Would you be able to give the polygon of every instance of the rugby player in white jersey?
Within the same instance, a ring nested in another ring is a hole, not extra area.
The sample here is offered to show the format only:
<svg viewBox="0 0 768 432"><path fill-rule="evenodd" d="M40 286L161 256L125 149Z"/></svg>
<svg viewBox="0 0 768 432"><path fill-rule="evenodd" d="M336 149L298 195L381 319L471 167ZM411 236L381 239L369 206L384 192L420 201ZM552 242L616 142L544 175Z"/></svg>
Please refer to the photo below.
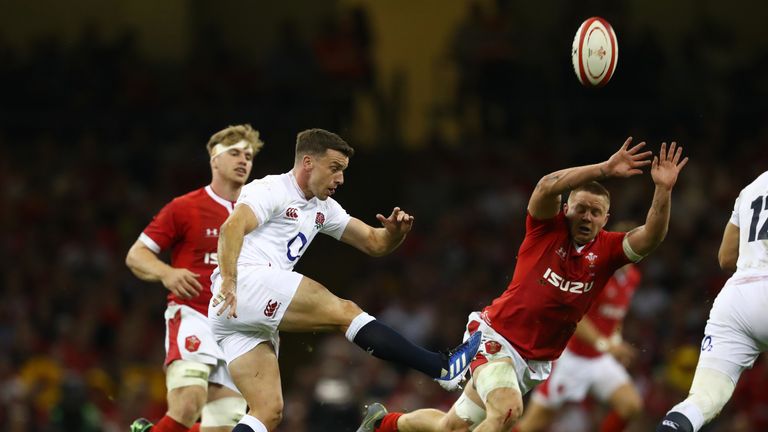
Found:
<svg viewBox="0 0 768 432"><path fill-rule="evenodd" d="M355 303L339 298L317 282L292 270L318 232L327 234L373 256L387 255L400 245L411 228L414 218L396 206L389 217L377 215L382 228L375 228L349 215L331 196L344 181L344 174L354 150L340 136L321 129L309 129L298 134L293 169L285 174L267 176L244 186L233 212L221 227L218 251L219 266L212 275L213 296L208 312L213 331L225 355L233 380L251 408L232 431L239 432L264 432L274 430L281 421L283 404L277 355L279 343L278 332L342 331L349 340L377 357L411 367L425 373L447 387L456 386L465 373L480 344L480 336L473 337L448 354L428 351L411 343L392 329L361 310Z"/></svg>
<svg viewBox="0 0 768 432"><path fill-rule="evenodd" d="M695 432L718 415L732 395L740 376L745 369L752 367L758 355L768 347L768 261L768 170L742 190L735 202L734 210L725 228L718 256L720 266L725 270L735 272L722 289L714 302L706 325L697 367L688 397L670 410L656 428L656 432Z"/></svg>

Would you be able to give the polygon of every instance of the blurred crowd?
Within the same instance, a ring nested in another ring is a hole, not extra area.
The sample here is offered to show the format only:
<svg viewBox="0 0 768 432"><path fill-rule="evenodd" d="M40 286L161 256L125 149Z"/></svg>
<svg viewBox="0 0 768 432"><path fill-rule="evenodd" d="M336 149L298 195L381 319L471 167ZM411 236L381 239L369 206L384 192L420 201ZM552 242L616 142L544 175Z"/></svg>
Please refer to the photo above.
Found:
<svg viewBox="0 0 768 432"><path fill-rule="evenodd" d="M132 34L106 42L95 25L84 29L80 43L65 47L53 39L43 39L25 56L0 43L0 221L5 230L0 242L2 301L0 305L0 421L5 431L121 431L136 417L159 418L164 411L163 287L139 282L124 266L125 253L152 217L169 198L206 184L210 178L204 146L209 135L227 125L247 121L261 131L267 146L255 161L253 177L287 171L291 166L294 134L306 127L322 127L344 134L350 128L357 95L378 92L372 58L376 42L364 9L349 9L319 23L313 32L286 20L275 45L262 59L242 59L211 35L184 64L156 64L139 57ZM718 269L716 255L723 229L740 188L768 167L768 112L764 106L768 90L758 73L767 56L726 69L693 41L713 40L715 47L728 45L727 33L706 22L690 38L686 58L671 61L647 28L629 26L622 10L614 10L615 22L638 30L623 39L618 75L604 92L588 92L578 88L565 55L562 63L530 55L539 45L571 38L554 31L550 40L520 44L526 23L506 1L491 10L472 5L444 50L460 77L436 113L459 125L458 142L437 127L426 141L410 148L397 140L398 130L380 134L393 139L390 146L360 145L337 197L350 213L368 221L398 205L416 216L415 229L395 254L374 260L327 239L320 239L297 269L322 282L419 343L438 350L456 345L469 312L483 307L504 290L514 269L516 252L524 234L525 207L532 188L541 176L557 169L607 158L632 133L656 150L661 140L678 139L692 159L675 190L669 235L663 245L640 265L644 275L624 327L624 337L641 351L631 370L647 406L636 430L648 430L688 391L709 306L728 275ZM457 395L445 393L419 373L402 370L372 358L339 335L284 335L281 351L286 409L282 432L354 431L364 403L383 400L391 409L448 408ZM733 401L707 431L768 431L768 363L763 359L742 378ZM605 182L612 194L611 221L629 220L642 224L653 190L648 174L630 179ZM589 402L566 410L551 431L592 431L602 408ZM581 16L569 5L559 15L560 24ZM687 75L685 66L712 73Z"/></svg>

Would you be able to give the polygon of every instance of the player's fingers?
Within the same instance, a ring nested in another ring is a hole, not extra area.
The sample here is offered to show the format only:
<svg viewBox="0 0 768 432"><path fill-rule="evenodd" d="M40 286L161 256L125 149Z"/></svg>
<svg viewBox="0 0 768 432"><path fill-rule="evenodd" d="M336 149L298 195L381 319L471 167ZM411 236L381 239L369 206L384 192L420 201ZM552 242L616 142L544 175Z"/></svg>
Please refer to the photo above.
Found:
<svg viewBox="0 0 768 432"><path fill-rule="evenodd" d="M661 145L660 151L658 157L660 161L665 161L667 157L666 156L666 142L663 142Z"/></svg>
<svg viewBox="0 0 768 432"><path fill-rule="evenodd" d="M236 298L233 296L230 303L230 307L229 312L227 318L237 318L236 307L237 305Z"/></svg>
<svg viewBox="0 0 768 432"><path fill-rule="evenodd" d="M669 160L672 160L674 156L677 147L677 143L673 141L670 146L669 148L668 155L667 155Z"/></svg>
<svg viewBox="0 0 768 432"><path fill-rule="evenodd" d="M392 214L394 215L400 212L401 211L400 207L394 207Z"/></svg>
<svg viewBox="0 0 768 432"><path fill-rule="evenodd" d="M388 219L381 214L377 214L376 217L379 222L383 225L385 225Z"/></svg>
<svg viewBox="0 0 768 432"><path fill-rule="evenodd" d="M652 156L653 152L649 150L642 153L639 153L632 155L632 159L636 161L646 159Z"/></svg>
<svg viewBox="0 0 768 432"><path fill-rule="evenodd" d="M633 137L629 136L622 145L620 150L626 150L631 142L632 142L632 138Z"/></svg>
<svg viewBox="0 0 768 432"><path fill-rule="evenodd" d="M644 147L647 144L644 142L645 141L641 142L629 149L628 151L630 154L634 154Z"/></svg>
<svg viewBox="0 0 768 432"><path fill-rule="evenodd" d="M659 160L658 156L654 156L652 163L652 169L654 169L658 168Z"/></svg>
<svg viewBox="0 0 768 432"><path fill-rule="evenodd" d="M688 162L689 158L687 157L685 157L680 163L677 167L678 167L678 171L682 170L682 169Z"/></svg>
<svg viewBox="0 0 768 432"><path fill-rule="evenodd" d="M220 304L223 305L226 301L228 296L226 291L222 290L218 292L218 293L214 298L214 305Z"/></svg>
<svg viewBox="0 0 768 432"><path fill-rule="evenodd" d="M185 278L185 282L190 285L196 290L194 291L199 291L203 288L196 276L189 276Z"/></svg>
<svg viewBox="0 0 768 432"><path fill-rule="evenodd" d="M191 298L192 296L188 285L185 284L183 280L176 285L176 289L177 295L178 295L183 298Z"/></svg>
<svg viewBox="0 0 768 432"><path fill-rule="evenodd" d="M683 148L681 145L680 147L678 147L676 152L675 153L672 162L676 165L678 164L681 157L682 156Z"/></svg>
<svg viewBox="0 0 768 432"><path fill-rule="evenodd" d="M200 290L202 288L197 280L194 279L190 280L186 280L186 279L181 281L184 289L188 294L188 295L193 296L197 294Z"/></svg>

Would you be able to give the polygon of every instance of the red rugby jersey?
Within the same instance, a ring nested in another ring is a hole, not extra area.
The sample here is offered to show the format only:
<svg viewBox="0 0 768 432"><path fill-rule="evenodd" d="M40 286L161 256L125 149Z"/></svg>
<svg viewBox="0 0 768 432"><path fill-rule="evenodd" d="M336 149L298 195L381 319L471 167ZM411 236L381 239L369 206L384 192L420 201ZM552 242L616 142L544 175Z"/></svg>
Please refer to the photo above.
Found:
<svg viewBox="0 0 768 432"><path fill-rule="evenodd" d="M633 295L642 278L640 271L633 265L626 266L628 267L617 270L607 283L601 294L597 298L586 315L595 326L599 333L605 337L610 337L622 322L626 314ZM583 341L574 335L566 346L574 353L585 357L596 357L602 354L590 344Z"/></svg>
<svg viewBox="0 0 768 432"><path fill-rule="evenodd" d="M530 360L553 360L559 357L573 333L578 322L582 318L614 272L629 261L623 250L622 243L625 233L601 230L595 239L578 250L571 239L565 215L562 211L550 219L538 220L528 214L526 220L526 234L518 252L517 262L512 279L505 292L483 310L482 316L492 328L506 338L517 350L523 358Z"/></svg>
<svg viewBox="0 0 768 432"><path fill-rule="evenodd" d="M167 298L169 303L187 305L207 316L209 301L211 297L210 287L211 283L210 276L217 264L217 249L219 229L233 209L233 203L215 194L209 185L175 198L162 209L144 230L139 239L148 247L156 253L171 248L171 266L178 268L185 268L200 275L199 280L203 288L199 295L191 299L179 298L169 292Z"/></svg>

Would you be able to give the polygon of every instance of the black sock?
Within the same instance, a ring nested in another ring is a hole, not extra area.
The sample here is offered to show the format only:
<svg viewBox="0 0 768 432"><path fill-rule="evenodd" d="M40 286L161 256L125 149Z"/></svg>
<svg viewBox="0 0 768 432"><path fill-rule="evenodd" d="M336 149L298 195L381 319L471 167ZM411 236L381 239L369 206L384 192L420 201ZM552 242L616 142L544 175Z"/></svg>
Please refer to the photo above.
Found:
<svg viewBox="0 0 768 432"><path fill-rule="evenodd" d="M679 412L674 412L674 411L667 414L660 424L656 427L656 432L694 432L693 427L689 419Z"/></svg>
<svg viewBox="0 0 768 432"><path fill-rule="evenodd" d="M354 343L378 358L407 366L420 371L433 378L440 378L447 367L447 359L442 354L426 350L414 344L393 329L377 320L373 320L361 327L353 339Z"/></svg>

